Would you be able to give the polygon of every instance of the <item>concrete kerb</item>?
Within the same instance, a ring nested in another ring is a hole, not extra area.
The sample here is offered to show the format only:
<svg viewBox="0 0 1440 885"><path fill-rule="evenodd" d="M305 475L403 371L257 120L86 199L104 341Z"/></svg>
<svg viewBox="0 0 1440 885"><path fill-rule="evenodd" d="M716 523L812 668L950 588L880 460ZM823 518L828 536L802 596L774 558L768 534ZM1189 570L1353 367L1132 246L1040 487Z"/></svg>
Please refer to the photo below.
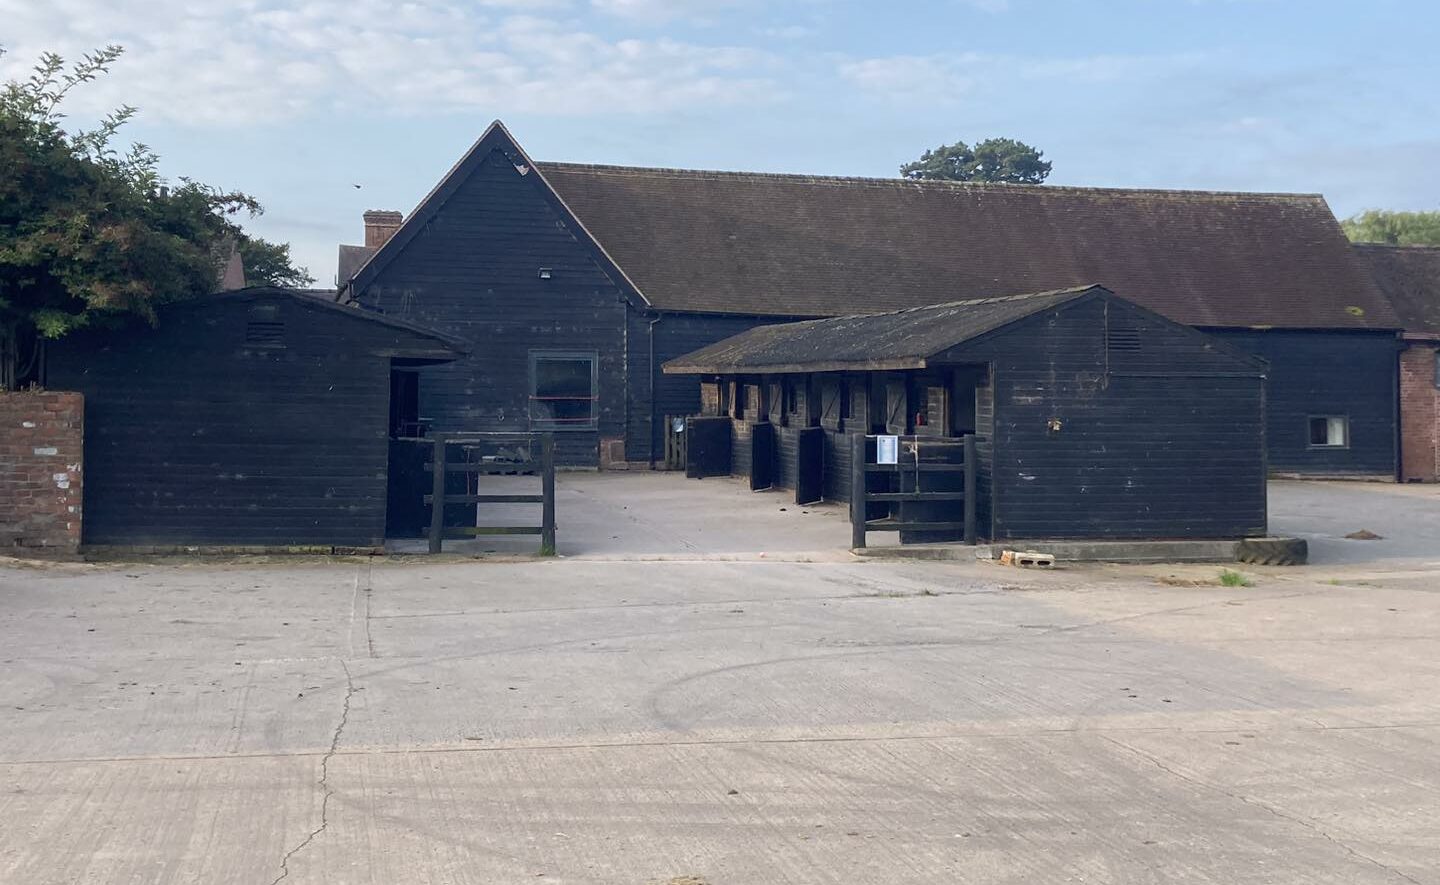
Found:
<svg viewBox="0 0 1440 885"><path fill-rule="evenodd" d="M983 544L972 546L957 544L924 544L866 548L852 551L860 556L881 559L908 559L940 561L998 560L1006 549L1054 555L1057 564L1084 562L1132 564L1186 563L1232 563L1238 561L1237 548L1240 542L1236 540L1101 541L1060 541L1014 541L1001 544Z"/></svg>

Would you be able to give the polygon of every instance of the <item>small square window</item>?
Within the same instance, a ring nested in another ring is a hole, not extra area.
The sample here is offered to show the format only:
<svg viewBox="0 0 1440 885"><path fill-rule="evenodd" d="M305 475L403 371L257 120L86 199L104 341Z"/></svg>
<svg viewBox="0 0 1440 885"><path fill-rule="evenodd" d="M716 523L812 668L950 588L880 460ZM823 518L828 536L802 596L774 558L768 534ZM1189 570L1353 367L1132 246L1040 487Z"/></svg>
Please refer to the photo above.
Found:
<svg viewBox="0 0 1440 885"><path fill-rule="evenodd" d="M530 425L535 430L588 430L596 427L596 355L558 352L533 352L531 358Z"/></svg>
<svg viewBox="0 0 1440 885"><path fill-rule="evenodd" d="M1314 416L1309 419L1309 446L1314 447L1340 448L1349 447L1349 433L1348 418L1344 416Z"/></svg>

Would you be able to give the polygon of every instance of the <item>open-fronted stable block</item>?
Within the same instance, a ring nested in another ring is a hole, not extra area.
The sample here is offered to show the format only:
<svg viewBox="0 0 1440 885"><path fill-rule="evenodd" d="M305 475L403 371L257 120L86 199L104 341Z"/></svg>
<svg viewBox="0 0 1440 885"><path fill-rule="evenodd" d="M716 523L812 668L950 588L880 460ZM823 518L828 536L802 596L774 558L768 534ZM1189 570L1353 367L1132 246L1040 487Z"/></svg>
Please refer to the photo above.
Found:
<svg viewBox="0 0 1440 885"><path fill-rule="evenodd" d="M928 542L947 532L962 538L966 508L974 508L975 537L990 539L1237 539L1266 533L1265 363L1212 337L1139 307L1099 286L1028 295L960 301L925 308L759 327L665 364L666 373L699 375L707 413L691 421L690 476L728 473L746 478L753 488L793 489L798 504L821 498L852 503L862 498L866 530L901 529L903 542ZM896 465L875 464L873 443L867 443L865 470L856 469L857 437L895 436L914 452L961 451L968 437L972 459L915 456ZM907 464L916 479L903 487L880 486Z"/></svg>

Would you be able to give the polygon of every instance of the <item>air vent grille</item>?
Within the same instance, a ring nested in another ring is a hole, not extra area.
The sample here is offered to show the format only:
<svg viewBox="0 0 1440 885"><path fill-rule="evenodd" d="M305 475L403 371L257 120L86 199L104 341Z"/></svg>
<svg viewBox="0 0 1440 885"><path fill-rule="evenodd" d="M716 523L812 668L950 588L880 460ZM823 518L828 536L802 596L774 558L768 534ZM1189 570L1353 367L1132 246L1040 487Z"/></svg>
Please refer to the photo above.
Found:
<svg viewBox="0 0 1440 885"><path fill-rule="evenodd" d="M1136 352L1141 350L1141 333L1137 328L1113 327L1107 331L1107 348L1113 352Z"/></svg>
<svg viewBox="0 0 1440 885"><path fill-rule="evenodd" d="M274 321L256 321L252 320L246 325L245 341L246 345L261 347L278 347L283 346L284 330L284 322Z"/></svg>

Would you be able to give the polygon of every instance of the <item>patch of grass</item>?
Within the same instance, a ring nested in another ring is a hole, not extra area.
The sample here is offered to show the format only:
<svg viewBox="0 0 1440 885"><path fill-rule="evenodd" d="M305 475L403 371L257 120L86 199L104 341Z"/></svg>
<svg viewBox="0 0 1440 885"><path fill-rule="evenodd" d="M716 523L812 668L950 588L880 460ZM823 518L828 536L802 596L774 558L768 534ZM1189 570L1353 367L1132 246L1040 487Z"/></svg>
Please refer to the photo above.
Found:
<svg viewBox="0 0 1440 885"><path fill-rule="evenodd" d="M1220 572L1219 581L1222 586L1229 587L1248 587L1253 586L1253 581L1245 575L1239 572L1227 569L1225 569Z"/></svg>

